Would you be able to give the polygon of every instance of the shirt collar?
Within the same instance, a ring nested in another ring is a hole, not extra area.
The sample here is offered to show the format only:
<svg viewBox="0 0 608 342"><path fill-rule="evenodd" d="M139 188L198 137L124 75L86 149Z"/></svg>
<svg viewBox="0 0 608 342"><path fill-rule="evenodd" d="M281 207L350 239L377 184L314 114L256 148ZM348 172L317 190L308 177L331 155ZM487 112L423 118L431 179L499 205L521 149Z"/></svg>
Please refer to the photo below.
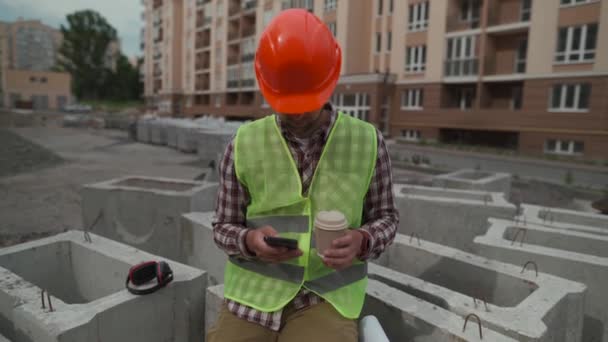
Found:
<svg viewBox="0 0 608 342"><path fill-rule="evenodd" d="M319 137L319 136L323 138L323 141L326 141L329 134L335 122L337 117L337 113L335 109L329 110L322 110L330 115L330 120L328 121L317 131L309 138L313 139ZM293 142L297 142L294 135L283 125L280 119L280 115L275 115L277 123L281 131L281 133L286 140Z"/></svg>

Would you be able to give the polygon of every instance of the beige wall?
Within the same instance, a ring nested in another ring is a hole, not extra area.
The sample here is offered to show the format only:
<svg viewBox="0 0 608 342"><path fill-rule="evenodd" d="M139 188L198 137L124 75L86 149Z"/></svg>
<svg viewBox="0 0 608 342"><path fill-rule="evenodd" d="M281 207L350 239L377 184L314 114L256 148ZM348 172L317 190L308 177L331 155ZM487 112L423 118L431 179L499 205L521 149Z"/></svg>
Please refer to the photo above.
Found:
<svg viewBox="0 0 608 342"><path fill-rule="evenodd" d="M603 0L601 3L601 9L600 22L597 42L597 46L595 64L594 71L599 72L608 72L608 0Z"/></svg>
<svg viewBox="0 0 608 342"><path fill-rule="evenodd" d="M30 100L33 95L44 95L48 96L48 105L50 109L57 109L57 96L66 96L69 104L71 97L71 75L67 73L47 72L37 71L17 70L5 69L3 73L6 78L6 86L4 90L5 105L9 103L9 98L10 94L19 94L22 100ZM46 78L46 82L42 83L40 78ZM37 80L33 82L30 80L33 76Z"/></svg>
<svg viewBox="0 0 608 342"><path fill-rule="evenodd" d="M351 46L352 34L349 35L347 31L353 28L348 26L349 14L349 7L353 5L351 1L338 0L337 4L336 17L337 33L336 38L342 49L342 66L341 75L348 74L350 70L349 62L349 58L354 57L350 54L355 52L356 44L356 42L352 42L354 45ZM324 18L323 7L323 1L315 1L315 14L320 13L320 18ZM356 6L361 4L354 4ZM350 41L346 39L351 38Z"/></svg>
<svg viewBox="0 0 608 342"><path fill-rule="evenodd" d="M372 49L372 42L370 38L372 29L372 22L365 19L365 13L370 13L372 0L348 1L348 5L345 10L340 10L340 6L347 3L347 1L341 0L338 5L338 26L337 31L338 39L341 44L345 41L347 44L342 46L343 50L343 62L342 75L367 73L371 70L370 55L369 53Z"/></svg>
<svg viewBox="0 0 608 342"><path fill-rule="evenodd" d="M426 78L425 80L432 83L441 81L443 74L443 63L445 56L445 40L444 36L446 31L446 17L448 9L448 1L434 1L430 6L429 24L428 31L427 51L426 72Z"/></svg>
<svg viewBox="0 0 608 342"><path fill-rule="evenodd" d="M556 46L559 9L559 1L532 1L532 8L531 23L529 31L527 65L527 72L533 74L546 74L552 72L552 68Z"/></svg>

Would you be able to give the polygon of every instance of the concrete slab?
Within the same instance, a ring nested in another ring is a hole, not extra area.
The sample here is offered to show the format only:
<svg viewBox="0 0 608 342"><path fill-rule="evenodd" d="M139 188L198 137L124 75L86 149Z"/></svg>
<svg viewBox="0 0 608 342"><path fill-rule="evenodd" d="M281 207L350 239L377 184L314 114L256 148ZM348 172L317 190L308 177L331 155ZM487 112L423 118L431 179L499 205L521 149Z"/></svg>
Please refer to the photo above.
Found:
<svg viewBox="0 0 608 342"><path fill-rule="evenodd" d="M529 223L525 226L516 226L511 221L495 219L490 219L491 226L485 235L476 237L474 241L477 246L479 254L490 258L516 264L521 264L531 261L536 263L540 271L550 273L568 279L586 284L588 288L585 300L585 307L583 337L584 342L608 341L608 298L605 293L608 286L608 236L593 234L538 225Z"/></svg>
<svg viewBox="0 0 608 342"><path fill-rule="evenodd" d="M398 233L395 240L386 253L386 257L378 262L384 266L369 264L369 277L421 299L434 304L463 317L472 312L482 318L484 328L490 329L520 341L581 341L583 307L586 285L546 274L521 273L521 267L494 261L455 249L423 240L413 240Z"/></svg>
<svg viewBox="0 0 608 342"><path fill-rule="evenodd" d="M181 236L180 224L181 214L196 211L209 211L214 209L217 189L218 184L175 179L135 176L127 176L98 183L86 185L82 188L81 194L82 200L82 211L84 227L96 233L109 238L176 261L186 262L182 249L184 244L183 240L191 239L191 235Z"/></svg>
<svg viewBox="0 0 608 342"><path fill-rule="evenodd" d="M506 218L513 218L516 213L516 206L506 201L502 193L497 193L477 191L448 189L408 185L394 184L394 199L400 213L399 233L410 235L414 233L421 238L444 245L453 247L470 252L474 252L472 240L475 236L485 233L487 226L487 221L489 217Z"/></svg>
<svg viewBox="0 0 608 342"><path fill-rule="evenodd" d="M214 212L197 213L182 214L180 235L184 237L180 240L184 243L180 248L183 254L184 263L197 268L206 270L208 275L208 281L210 285L215 285L223 282L225 265L227 261L227 255L217 247L214 241L212 222L214 217Z"/></svg>
<svg viewBox="0 0 608 342"><path fill-rule="evenodd" d="M516 219L521 223L533 223L545 226L591 233L603 235L608 235L608 217L604 215L579 211L555 208L550 208L534 205L522 204L522 214Z"/></svg>
<svg viewBox="0 0 608 342"><path fill-rule="evenodd" d="M126 291L124 282L129 267L144 260L158 260L158 257L90 233L91 243L85 242L81 231L71 231L59 235L10 247L0 250L0 333L13 341L34 341L38 342L65 341L132 341L136 342L201 341L203 337L205 272L167 259L174 272L174 281L156 293L144 296L135 296ZM44 288L51 296L53 312L47 303L41 308L41 292Z"/></svg>
<svg viewBox="0 0 608 342"><path fill-rule="evenodd" d="M471 169L463 169L451 173L435 176L433 179L433 186L440 187L462 189L498 192L509 194L511 189L511 175L507 173L499 173L482 171Z"/></svg>
<svg viewBox="0 0 608 342"><path fill-rule="evenodd" d="M214 325L217 321L222 306L224 301L224 293L223 295L224 285L222 284L214 286L208 287L206 291L205 302L205 332L208 332Z"/></svg>
<svg viewBox="0 0 608 342"><path fill-rule="evenodd" d="M200 159L208 161L216 160L218 154L223 154L227 145L235 135L236 131L229 129L218 129L216 130L200 130L198 136L197 134L198 139L197 152Z"/></svg>

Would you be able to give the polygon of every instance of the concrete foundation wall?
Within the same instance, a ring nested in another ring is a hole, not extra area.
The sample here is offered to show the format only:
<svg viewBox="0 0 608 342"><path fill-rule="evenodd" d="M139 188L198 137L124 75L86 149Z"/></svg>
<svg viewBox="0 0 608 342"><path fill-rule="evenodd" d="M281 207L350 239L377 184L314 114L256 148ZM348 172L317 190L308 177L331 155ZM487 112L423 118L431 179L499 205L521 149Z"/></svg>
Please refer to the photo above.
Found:
<svg viewBox="0 0 608 342"><path fill-rule="evenodd" d="M167 125L164 121L158 120L150 120L148 123L150 138L150 142L157 145L167 145Z"/></svg>
<svg viewBox="0 0 608 342"><path fill-rule="evenodd" d="M485 232L487 228L487 221L489 217L508 218L514 218L516 211L516 207L505 200L503 194L474 191L446 189L396 184L394 188L394 199L400 214L399 232L406 235L417 234L420 238L467 251L473 252L473 238Z"/></svg>
<svg viewBox="0 0 608 342"><path fill-rule="evenodd" d="M157 178L134 176L129 176L84 186L81 193L82 197L82 206L84 227L96 233L114 240L128 244L137 248L181 262L186 262L182 253L183 239L188 239L192 236L182 236L180 228L181 214L196 211L209 211L214 209L217 189L217 184L164 178Z"/></svg>
<svg viewBox="0 0 608 342"><path fill-rule="evenodd" d="M124 280L130 266L145 260L159 260L158 257L90 233L92 243L85 242L81 231L72 231L55 236L6 248L0 250L0 333L13 341L61 342L84 341L133 341L137 342L198 341L203 340L204 302L204 290L206 286L206 272L167 260L174 272L174 281L156 293L145 296L133 296L124 287ZM44 309L41 305L41 289L47 289L51 295L53 312L47 302Z"/></svg>
<svg viewBox="0 0 608 342"><path fill-rule="evenodd" d="M433 186L439 187L460 189L489 191L509 194L511 189L511 175L506 173L497 173L481 171L470 169L465 169L450 173L436 176L433 179Z"/></svg>
<svg viewBox="0 0 608 342"><path fill-rule="evenodd" d="M388 249L386 257L378 262L386 267L369 264L370 279L374 279L436 305L463 317L470 313L474 313L483 318L483 326L521 341L581 341L583 308L585 285L542 273L536 276L532 273L521 273L520 267L498 262L423 240L410 242L410 238L397 233L394 244ZM482 300L486 301L487 305L482 304Z"/></svg>
<svg viewBox="0 0 608 342"><path fill-rule="evenodd" d="M583 336L583 341L608 341L608 298L605 293L608 286L608 260L606 252L608 248L608 237L528 223L527 225L515 228L525 228L526 236L522 231L515 242L512 241L517 229L513 230L514 224L510 221L491 219L491 226L485 235L476 237L474 241L480 254L489 258L522 265L528 261L536 262L540 271L553 274L561 277L586 284L588 289L585 299L585 306Z"/></svg>
<svg viewBox="0 0 608 342"><path fill-rule="evenodd" d="M149 120L145 120L143 119L137 121L136 129L138 142L144 143L148 143L152 140L150 140L150 135Z"/></svg>
<svg viewBox="0 0 608 342"><path fill-rule="evenodd" d="M222 306L224 301L224 284L213 286L208 287L206 291L205 304L205 331L206 333L214 326L217 321Z"/></svg>
<svg viewBox="0 0 608 342"><path fill-rule="evenodd" d="M201 130L197 136L199 140L198 141L197 152L200 159L207 161L216 160L218 154L223 154L227 145L232 139L236 132L231 130Z"/></svg>
<svg viewBox="0 0 608 342"><path fill-rule="evenodd" d="M177 132L177 146L178 150L188 153L196 153L198 146L198 139L199 129L191 127L178 127Z"/></svg>
<svg viewBox="0 0 608 342"><path fill-rule="evenodd" d="M207 271L209 284L212 285L223 283L225 265L227 261L227 255L217 247L214 241L212 224L214 212L208 212L204 213L190 213L182 215L180 235L184 237L180 240L184 243L181 247L184 257L183 261L187 264Z"/></svg>

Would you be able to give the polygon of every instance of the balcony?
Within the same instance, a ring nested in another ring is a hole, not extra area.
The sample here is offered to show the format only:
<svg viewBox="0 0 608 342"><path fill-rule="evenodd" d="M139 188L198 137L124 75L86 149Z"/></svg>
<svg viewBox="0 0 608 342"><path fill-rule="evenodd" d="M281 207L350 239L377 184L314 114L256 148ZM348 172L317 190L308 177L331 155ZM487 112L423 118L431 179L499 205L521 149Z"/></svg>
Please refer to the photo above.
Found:
<svg viewBox="0 0 608 342"><path fill-rule="evenodd" d="M241 0L241 7L243 11L248 11L256 8L257 6L257 0Z"/></svg>
<svg viewBox="0 0 608 342"><path fill-rule="evenodd" d="M481 102L481 106L483 109L494 110L519 110L522 108L523 100L523 96L522 92L523 86L523 82L503 82L499 83L484 84Z"/></svg>
<svg viewBox="0 0 608 342"><path fill-rule="evenodd" d="M499 1L488 1L488 27L497 26L512 26L516 24L525 24L530 21L531 13L531 0L503 0Z"/></svg>
<svg viewBox="0 0 608 342"><path fill-rule="evenodd" d="M198 91L206 91L210 89L210 78L209 73L203 73L201 74L197 74L195 78L195 90Z"/></svg>
<svg viewBox="0 0 608 342"><path fill-rule="evenodd" d="M195 70L204 70L209 69L210 65L210 51L203 51L205 52L200 52L196 54L195 65Z"/></svg>
<svg viewBox="0 0 608 342"><path fill-rule="evenodd" d="M240 95L240 104L243 105L253 105L255 100L255 93L253 92L242 92Z"/></svg>
<svg viewBox="0 0 608 342"><path fill-rule="evenodd" d="M228 36L228 41L234 40L240 38L240 29L241 27L240 22L240 18L234 18L229 21L228 26L228 33L227 38Z"/></svg>
<svg viewBox="0 0 608 342"><path fill-rule="evenodd" d="M526 72L527 46L527 34L513 34L515 35L488 36L487 39L485 58L484 76L521 74Z"/></svg>
<svg viewBox="0 0 608 342"><path fill-rule="evenodd" d="M448 60L444 61L444 73L445 77L463 77L476 76L478 73L478 69L479 63L478 58L468 58L470 59Z"/></svg>
<svg viewBox="0 0 608 342"><path fill-rule="evenodd" d="M246 53L248 54L243 54L241 57L241 62L243 62L244 63L253 61L255 57L255 53Z"/></svg>
<svg viewBox="0 0 608 342"><path fill-rule="evenodd" d="M229 88L238 88L239 86L239 81L237 80L228 80L226 83L226 87Z"/></svg>
<svg viewBox="0 0 608 342"><path fill-rule="evenodd" d="M239 83L241 83L241 87L246 88L250 87L254 87L255 85L255 79L244 79Z"/></svg>
<svg viewBox="0 0 608 342"><path fill-rule="evenodd" d="M472 109L475 105L477 94L477 90L475 85L461 84L455 84L453 85L444 85L442 89L441 102L441 109L448 109L464 111Z"/></svg>
<svg viewBox="0 0 608 342"><path fill-rule="evenodd" d="M206 26L211 24L212 20L212 16L208 16L205 14L207 14L205 10L202 9L197 11L196 18L196 27L198 28Z"/></svg>
<svg viewBox="0 0 608 342"><path fill-rule="evenodd" d="M482 7L482 0L454 0L448 2L447 28L447 32L468 30L477 29L480 25L480 15Z"/></svg>
<svg viewBox="0 0 608 342"><path fill-rule="evenodd" d="M235 56L228 56L227 61L227 65L234 65L239 63L239 58L236 54Z"/></svg>
<svg viewBox="0 0 608 342"><path fill-rule="evenodd" d="M240 0L229 0L228 11L228 15L231 16L238 14L241 10L241 7Z"/></svg>
<svg viewBox="0 0 608 342"><path fill-rule="evenodd" d="M210 29L205 29L205 30L197 32L196 34L195 41L195 48L198 49L209 47L211 42L211 38Z"/></svg>

